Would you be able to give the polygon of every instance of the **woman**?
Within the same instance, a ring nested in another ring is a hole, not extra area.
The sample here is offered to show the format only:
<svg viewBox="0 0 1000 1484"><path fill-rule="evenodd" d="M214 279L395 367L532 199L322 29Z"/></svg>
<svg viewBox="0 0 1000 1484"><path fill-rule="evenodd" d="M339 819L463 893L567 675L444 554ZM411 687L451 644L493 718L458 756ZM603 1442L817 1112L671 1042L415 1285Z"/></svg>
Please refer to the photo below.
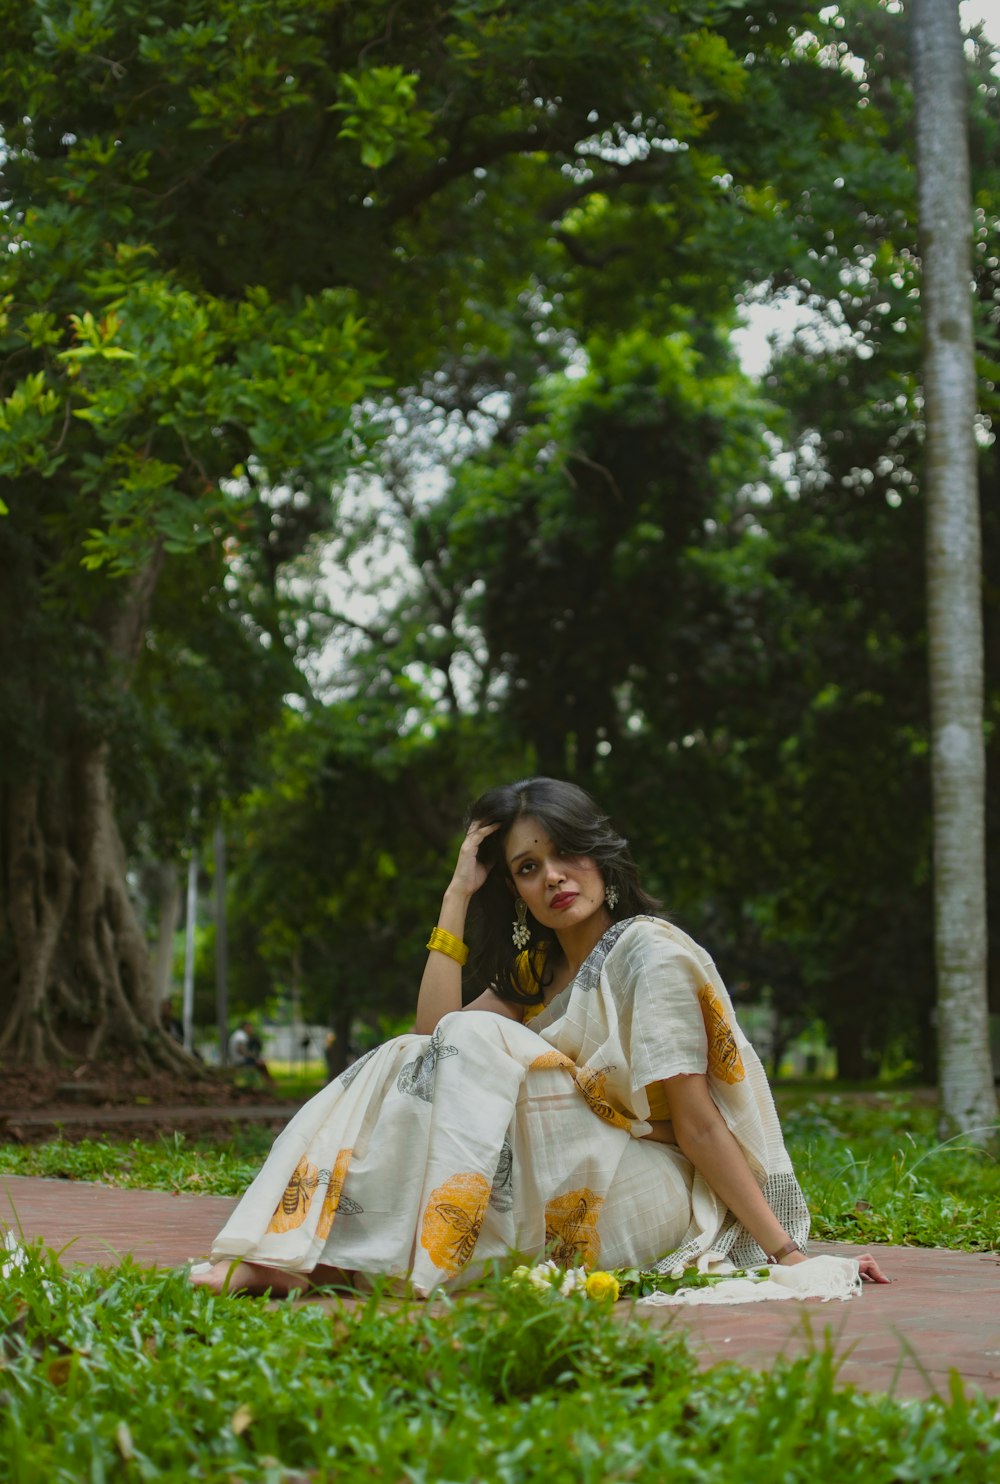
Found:
<svg viewBox="0 0 1000 1484"><path fill-rule="evenodd" d="M416 1031L373 1050L316 1096L290 1123L212 1249L214 1264L191 1278L210 1287L284 1294L353 1273L408 1278L417 1293L462 1286L505 1255L550 1256L567 1265L672 1267L711 1254L743 1265L802 1262L809 1214L785 1151L763 1069L735 1021L727 992L710 958L686 935L656 915L623 840L584 792L572 784L538 777L490 791L477 801L432 935L417 1004ZM466 918L476 914L478 996L462 1009ZM862 1276L885 1282L872 1257L860 1258Z"/></svg>

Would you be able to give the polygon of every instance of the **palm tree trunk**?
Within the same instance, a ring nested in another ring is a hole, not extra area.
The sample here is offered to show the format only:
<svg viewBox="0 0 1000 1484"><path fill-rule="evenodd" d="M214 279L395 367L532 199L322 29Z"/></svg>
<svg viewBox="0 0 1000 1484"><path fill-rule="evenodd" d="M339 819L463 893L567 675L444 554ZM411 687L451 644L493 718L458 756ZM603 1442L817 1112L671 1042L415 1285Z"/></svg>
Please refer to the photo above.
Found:
<svg viewBox="0 0 1000 1484"><path fill-rule="evenodd" d="M963 1130L985 1144L998 1117L989 1052L986 984L985 795L980 531L975 430L976 396L972 310L971 228L972 216L967 136L965 67L957 0L914 0L911 10L922 281L929 665L931 690L936 952L942 1120L950 1130Z"/></svg>

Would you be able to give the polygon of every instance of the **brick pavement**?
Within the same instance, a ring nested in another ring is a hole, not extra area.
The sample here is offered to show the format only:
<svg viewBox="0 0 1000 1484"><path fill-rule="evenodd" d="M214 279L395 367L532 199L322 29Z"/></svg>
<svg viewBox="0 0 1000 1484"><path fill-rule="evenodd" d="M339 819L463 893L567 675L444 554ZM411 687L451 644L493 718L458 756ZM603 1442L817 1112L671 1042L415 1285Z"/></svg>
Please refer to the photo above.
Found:
<svg viewBox="0 0 1000 1484"><path fill-rule="evenodd" d="M822 1345L829 1334L840 1360L839 1380L869 1390L916 1397L947 1393L950 1371L955 1368L969 1385L1000 1398L1000 1256L927 1249L875 1247L883 1268L896 1280L889 1286L866 1285L861 1298L845 1303L789 1303L686 1309L639 1309L656 1326L683 1325L703 1365L725 1360L761 1368L779 1355L798 1356ZM228 1198L117 1189L99 1184L0 1175L0 1218L29 1239L40 1237L68 1264L109 1264L130 1253L143 1265L171 1267L203 1256L236 1202ZM856 1250L842 1245L816 1243L813 1251L849 1254Z"/></svg>

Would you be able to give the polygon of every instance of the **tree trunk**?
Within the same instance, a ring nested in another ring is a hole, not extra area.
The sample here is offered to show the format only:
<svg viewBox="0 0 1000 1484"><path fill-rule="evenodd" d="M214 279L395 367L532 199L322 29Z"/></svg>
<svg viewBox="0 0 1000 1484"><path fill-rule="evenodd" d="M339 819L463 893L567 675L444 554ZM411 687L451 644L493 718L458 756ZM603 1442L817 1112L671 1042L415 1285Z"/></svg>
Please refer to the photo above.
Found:
<svg viewBox="0 0 1000 1484"><path fill-rule="evenodd" d="M980 533L975 435L976 395L972 314L971 224L964 54L956 0L915 0L911 9L922 285L927 527L928 623L932 732L936 956L941 1107L943 1123L986 1143L998 1112L989 1056L986 985L985 784Z"/></svg>
<svg viewBox="0 0 1000 1484"><path fill-rule="evenodd" d="M45 664L35 664L31 693L20 698L32 715L23 733L33 739L0 789L0 1058L36 1065L130 1055L147 1069L155 1064L192 1076L199 1067L160 1027L149 949L127 888L125 852L115 818L108 766L108 745L91 731L106 699L99 683L88 696L85 714L73 713L79 694L47 689L53 678ZM127 688L141 644L164 554L159 547L144 567L108 588L92 619L104 645L102 684ZM29 583L21 596L24 604L40 601Z"/></svg>
<svg viewBox="0 0 1000 1484"><path fill-rule="evenodd" d="M189 1072L192 1063L159 1029L149 951L127 889L124 851L114 816L104 743L20 782L3 791L0 831L0 912L7 948L0 968L0 1054L9 1060L37 1065L127 1053L149 1068L154 1062Z"/></svg>
<svg viewBox="0 0 1000 1484"><path fill-rule="evenodd" d="M158 937L153 964L154 996L157 1009L172 998L173 985L172 978L174 955L174 939L180 916L180 887L177 867L174 862L161 862L156 865L153 875L158 913Z"/></svg>
<svg viewBox="0 0 1000 1484"><path fill-rule="evenodd" d="M830 1026L829 1033L835 1049L838 1080L851 1081L862 1081L877 1075L878 1066L868 1046L864 1027L846 1022Z"/></svg>
<svg viewBox="0 0 1000 1484"><path fill-rule="evenodd" d="M214 831L216 967L216 1020L219 1043L219 1062L223 1067L228 1060L229 1016L226 868L226 844L224 827L220 819Z"/></svg>
<svg viewBox="0 0 1000 1484"><path fill-rule="evenodd" d="M353 1009L350 1002L340 1001L331 1010L330 1023L334 1038L333 1045L327 1056L327 1079L331 1080L347 1068L350 1045L350 1033L353 1020Z"/></svg>

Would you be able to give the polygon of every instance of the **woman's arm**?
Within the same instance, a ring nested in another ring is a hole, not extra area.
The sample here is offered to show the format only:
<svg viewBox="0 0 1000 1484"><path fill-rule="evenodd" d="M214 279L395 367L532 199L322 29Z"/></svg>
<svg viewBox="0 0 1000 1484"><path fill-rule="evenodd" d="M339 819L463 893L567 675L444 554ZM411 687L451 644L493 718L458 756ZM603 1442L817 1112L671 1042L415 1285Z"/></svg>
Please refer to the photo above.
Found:
<svg viewBox="0 0 1000 1484"><path fill-rule="evenodd" d="M706 1075L701 1074L683 1074L665 1080L662 1084L668 1095L677 1145L720 1198L769 1255L789 1242L789 1237L768 1205L740 1147L711 1096Z"/></svg>
<svg viewBox="0 0 1000 1484"><path fill-rule="evenodd" d="M460 849L452 879L444 895L437 926L458 940L463 940L469 901L486 880L489 869L478 860L478 850L483 841L500 826L493 824L480 824L474 821L470 826ZM438 950L430 950L419 990L414 1029L420 1034L431 1034L444 1015L462 1009L462 966L447 954ZM494 1009L505 1004L489 990L466 1008ZM498 1011L505 1014L516 1013L515 1006Z"/></svg>
<svg viewBox="0 0 1000 1484"><path fill-rule="evenodd" d="M443 1016L456 1010L491 1012L520 1021L524 1015L520 1007L503 999L492 989L487 989L467 1005L461 1003L462 969L458 962L433 949L429 954L420 986L415 1023L416 1033L431 1034ZM437 925L461 940L464 926L465 907L446 893Z"/></svg>
<svg viewBox="0 0 1000 1484"><path fill-rule="evenodd" d="M414 1029L421 1034L431 1034L444 1015L462 1007L462 967L459 962L439 950L430 950L419 988ZM459 940L463 940L469 897L455 887L454 881L445 892L436 925Z"/></svg>
<svg viewBox="0 0 1000 1484"><path fill-rule="evenodd" d="M791 1240L769 1206L736 1139L729 1129L710 1093L707 1077L703 1074L681 1074L663 1081L669 1102L677 1145L716 1193L767 1254L777 1253ZM887 1282L874 1258L866 1254L858 1260L863 1277L876 1282ZM794 1249L778 1260L787 1265L803 1261L802 1253Z"/></svg>

